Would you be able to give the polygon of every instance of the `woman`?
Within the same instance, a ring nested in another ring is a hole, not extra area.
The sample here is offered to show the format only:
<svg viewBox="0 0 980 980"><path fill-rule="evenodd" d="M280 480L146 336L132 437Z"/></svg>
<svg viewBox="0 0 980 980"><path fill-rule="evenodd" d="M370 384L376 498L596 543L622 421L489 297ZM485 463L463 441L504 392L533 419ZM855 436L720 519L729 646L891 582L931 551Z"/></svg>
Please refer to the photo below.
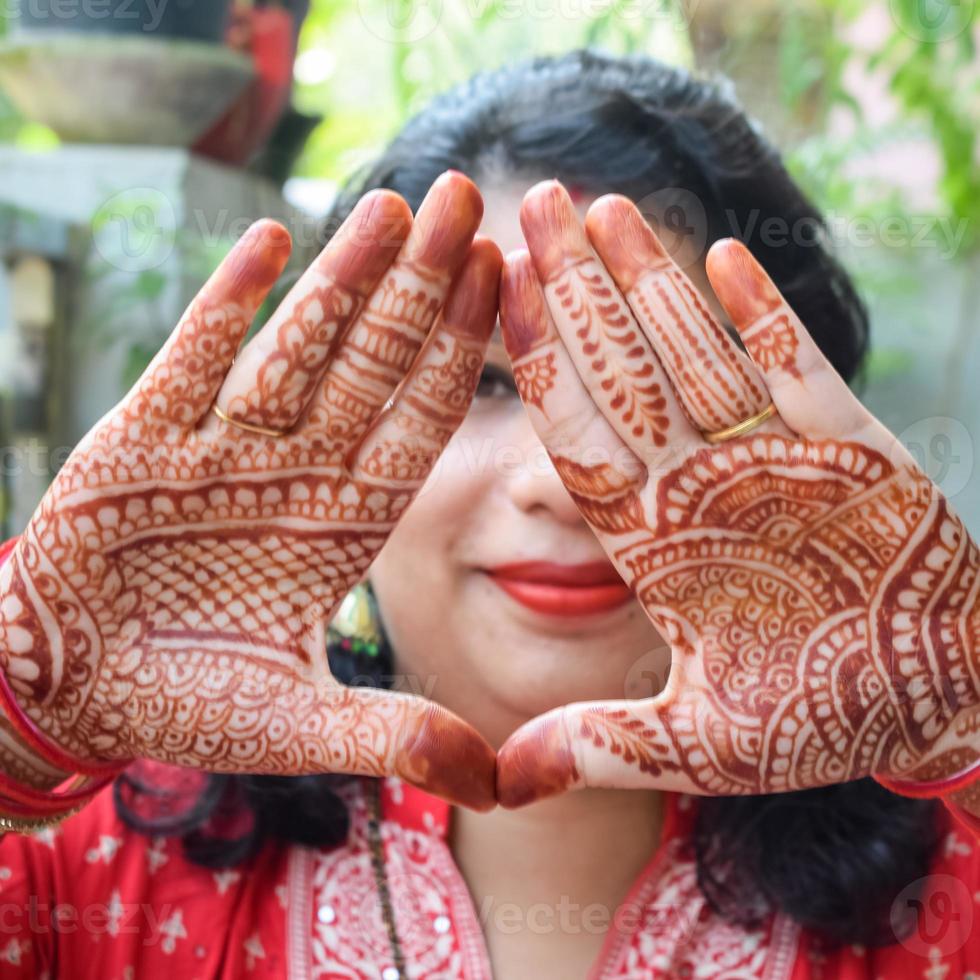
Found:
<svg viewBox="0 0 980 980"><path fill-rule="evenodd" d="M977 550L936 489L845 387L866 349L866 318L846 277L815 236L780 249L721 240L705 257L687 235L658 239L632 201L649 205L662 230L678 226L668 211L684 194L703 205L705 243L750 227L749 215L817 229L816 215L726 92L652 62L578 53L480 76L423 111L337 205L338 233L254 341L231 363L251 317L285 265L287 237L271 222L253 228L207 285L134 392L78 448L0 571L0 649L7 678L0 813L65 809L44 792L72 771L99 783L138 759L79 813L32 836L7 834L0 852L0 975L300 977L966 977L980 966L975 761L980 675ZM324 624L335 614L326 669Z"/></svg>

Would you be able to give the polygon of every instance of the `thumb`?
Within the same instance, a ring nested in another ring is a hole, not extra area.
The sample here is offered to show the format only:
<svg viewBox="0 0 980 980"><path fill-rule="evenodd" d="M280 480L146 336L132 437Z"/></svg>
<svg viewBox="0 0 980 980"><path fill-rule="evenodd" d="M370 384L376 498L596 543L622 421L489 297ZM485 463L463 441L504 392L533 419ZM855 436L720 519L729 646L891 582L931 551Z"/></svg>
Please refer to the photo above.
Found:
<svg viewBox="0 0 980 980"><path fill-rule="evenodd" d="M684 773L670 721L672 700L655 699L579 703L557 708L528 722L511 735L497 753L497 800L504 808L520 807L574 788L597 787L629 789L650 788L690 791L692 783Z"/></svg>

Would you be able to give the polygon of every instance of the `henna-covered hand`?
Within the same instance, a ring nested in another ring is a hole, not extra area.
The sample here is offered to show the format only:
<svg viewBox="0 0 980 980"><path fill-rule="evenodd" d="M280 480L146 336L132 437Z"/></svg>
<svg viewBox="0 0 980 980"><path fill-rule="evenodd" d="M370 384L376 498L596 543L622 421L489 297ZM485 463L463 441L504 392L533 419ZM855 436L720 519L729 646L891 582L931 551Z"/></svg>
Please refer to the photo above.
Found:
<svg viewBox="0 0 980 980"><path fill-rule="evenodd" d="M82 758L121 759L142 756L213 771L289 774L320 772L391 774L480 809L494 805L494 752L469 725L426 699L341 685L330 675L325 652L325 623L351 586L360 579L467 411L496 315L501 253L490 241L473 239L483 212L479 192L464 176L450 172L437 181L414 219L403 199L388 191L368 194L265 326L235 359L251 320L285 265L290 245L287 231L268 220L252 227L197 296L159 356L124 401L90 433L67 461L0 574L0 663L23 706L53 740ZM40 784L49 775L3 730L0 743L7 772ZM251 432L211 414L213 405Z"/></svg>
<svg viewBox="0 0 980 980"><path fill-rule="evenodd" d="M941 494L890 432L860 405L747 249L733 240L716 243L708 257L708 276L751 356L741 351L629 201L612 195L593 204L583 229L562 186L550 181L528 192L521 215L529 250L507 257L501 291L501 322L521 395L565 485L673 652L666 688L653 699L568 705L519 728L498 752L498 799L512 806L577 786L654 787L716 795L779 792L840 782L874 773L902 778L938 778L972 764L980 749L980 560L976 546ZM714 446L703 438L766 409L771 399L779 413L752 433Z"/></svg>

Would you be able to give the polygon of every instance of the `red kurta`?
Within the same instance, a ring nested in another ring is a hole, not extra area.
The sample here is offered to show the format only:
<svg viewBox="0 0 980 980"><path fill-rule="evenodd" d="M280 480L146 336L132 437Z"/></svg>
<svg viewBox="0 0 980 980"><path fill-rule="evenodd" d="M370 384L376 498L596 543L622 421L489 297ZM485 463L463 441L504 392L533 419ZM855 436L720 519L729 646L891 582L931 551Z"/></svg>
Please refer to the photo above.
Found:
<svg viewBox="0 0 980 980"><path fill-rule="evenodd" d="M245 867L215 872L188 863L176 839L149 839L126 828L116 815L110 791L103 791L90 806L58 827L31 836L9 835L0 842L0 978L71 977L75 980L133 980L144 977L324 980L379 978L392 962L381 915L367 835L367 804L363 781L353 779L344 792L353 818L347 844L330 850L270 845ZM618 910L593 973L593 978L716 978L758 980L980 980L980 844L943 813L943 842L920 903L896 902L897 912L919 911L914 930L905 940L885 949L849 948L822 956L806 933L783 915L774 915L761 929L746 930L729 925L710 910L698 888L687 836L696 800L670 794L661 843ZM411 978L487 980L491 977L481 921L446 841L452 808L440 800L395 779L387 779L382 792L382 830L390 892ZM514 923L513 911L488 903L481 912L489 928ZM571 907L567 923L581 922Z"/></svg>

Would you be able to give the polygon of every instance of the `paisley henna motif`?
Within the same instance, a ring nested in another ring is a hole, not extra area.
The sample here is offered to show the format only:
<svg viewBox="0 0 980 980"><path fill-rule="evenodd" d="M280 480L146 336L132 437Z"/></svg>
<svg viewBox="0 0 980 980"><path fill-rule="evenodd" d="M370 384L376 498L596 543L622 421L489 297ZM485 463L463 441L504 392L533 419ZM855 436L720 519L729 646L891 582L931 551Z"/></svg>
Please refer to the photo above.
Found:
<svg viewBox="0 0 980 980"><path fill-rule="evenodd" d="M401 256L389 247L386 260L330 253L307 274L286 305L225 377L242 335L285 261L279 229L267 222L237 247L191 307L167 347L131 396L86 438L65 465L0 575L0 662L23 705L54 741L84 758L149 758L216 771L403 773L407 779L475 807L492 805L494 752L474 730L433 703L400 694L342 687L329 675L324 640L326 618L365 571L469 406L495 317L500 254L489 241L469 245L481 213L476 188L458 174L438 181L410 231ZM229 426L205 414L219 389L235 419L298 423L287 438L271 439ZM356 268L381 285L362 302L324 277L331 263L337 276ZM389 193L376 218L407 210L404 202ZM0 745L4 768L15 771L16 746ZM50 773L37 766L33 781L50 781ZM407 432L423 449L401 448Z"/></svg>
<svg viewBox="0 0 980 980"><path fill-rule="evenodd" d="M598 386L608 396L610 406L618 412L620 421L629 427L634 437L648 439L656 446L665 446L668 419L664 412L666 401L661 384L650 360L634 356L640 337L621 302L598 269L598 264L586 262L572 268L549 284L552 291L574 327L581 344L581 352L588 358Z"/></svg>
<svg viewBox="0 0 980 980"><path fill-rule="evenodd" d="M571 348L591 341L579 324L596 322L596 310L616 305L604 295L588 294L584 311L545 285L553 271L578 261L579 252L554 186L543 185L529 194L526 234L548 302L536 331L523 324L515 333L502 307L502 327L515 367L542 350L570 349L555 386L530 413L570 494L673 652L667 688L653 700L568 705L534 720L512 736L498 753L498 799L513 806L577 785L650 786L722 795L796 790L876 774L933 778L958 771L976 759L980 712L980 551L941 494L896 441L860 406L826 362L782 297L744 249L731 243L712 268L712 281L756 361L748 369L702 305L674 332L674 298L687 290L658 247L652 248L622 199L604 198L590 210L587 228L644 330L649 333L671 379L667 410L682 402L691 418L707 410L704 385L722 394L722 378L688 369L717 344L711 363L730 365L731 393L742 392L747 406L771 389L780 413L816 430L826 424L828 395L843 430L834 438L791 432L778 420L751 435L713 446L678 425L676 459L633 440L628 446L654 466L645 485L620 489L606 464L585 466L577 460L596 425L571 366L586 380L585 359ZM508 258L501 295L520 289L533 296L508 308L533 308L536 286L523 275L521 260ZM577 416L589 425L569 453L542 419Z"/></svg>

